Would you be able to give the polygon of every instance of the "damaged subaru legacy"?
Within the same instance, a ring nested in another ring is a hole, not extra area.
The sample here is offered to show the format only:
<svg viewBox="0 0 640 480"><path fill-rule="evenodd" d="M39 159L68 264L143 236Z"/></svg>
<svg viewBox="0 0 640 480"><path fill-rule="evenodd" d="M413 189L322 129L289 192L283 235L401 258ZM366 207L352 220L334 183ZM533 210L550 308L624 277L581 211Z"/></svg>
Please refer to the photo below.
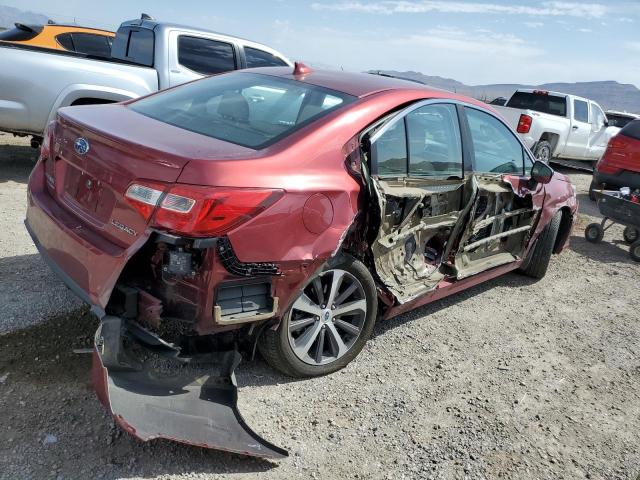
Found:
<svg viewBox="0 0 640 480"><path fill-rule="evenodd" d="M259 350L268 363L289 376L305 377L329 374L347 365L362 349L378 318L388 318L514 270L536 278L544 277L551 255L566 248L577 210L576 192L566 177L533 158L519 138L489 106L469 98L401 80L368 74L316 71L297 63L295 68L264 68L217 75L127 103L63 108L48 128L37 164L29 180L26 226L45 261L102 321L96 333L92 378L99 397L121 427L142 440L161 438L274 459L286 455L286 451L262 439L245 424L238 410L234 371L244 354Z"/></svg>

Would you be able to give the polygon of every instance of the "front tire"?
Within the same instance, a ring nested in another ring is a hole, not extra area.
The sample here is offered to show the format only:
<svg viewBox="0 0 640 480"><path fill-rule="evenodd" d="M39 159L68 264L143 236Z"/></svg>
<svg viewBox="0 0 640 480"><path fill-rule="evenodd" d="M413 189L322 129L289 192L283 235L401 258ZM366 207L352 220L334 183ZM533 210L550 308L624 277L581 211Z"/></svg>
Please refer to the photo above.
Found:
<svg viewBox="0 0 640 480"><path fill-rule="evenodd" d="M630 255L632 259L636 262L640 262L640 240L638 240L632 244L630 248Z"/></svg>
<svg viewBox="0 0 640 480"><path fill-rule="evenodd" d="M640 232L638 229L631 227L625 227L624 231L623 232L623 237L626 243L630 244L634 243L640 239Z"/></svg>
<svg viewBox="0 0 640 480"><path fill-rule="evenodd" d="M549 163L552 157L552 149L551 144L547 141L540 141L536 146L534 153L535 158L545 163Z"/></svg>
<svg viewBox="0 0 640 480"><path fill-rule="evenodd" d="M374 280L365 265L349 255L340 255L327 262L320 272L314 275L294 300L289 310L285 313L277 330L268 329L261 338L259 348L262 355L271 366L292 377L309 377L325 375L341 369L357 356L372 333L377 315L377 294Z"/></svg>
<svg viewBox="0 0 640 480"><path fill-rule="evenodd" d="M562 213L557 211L549 223L545 227L537 239L535 244L531 249L525 261L525 266L520 268L520 272L533 278L539 279L543 278L546 274L555 245L562 218Z"/></svg>

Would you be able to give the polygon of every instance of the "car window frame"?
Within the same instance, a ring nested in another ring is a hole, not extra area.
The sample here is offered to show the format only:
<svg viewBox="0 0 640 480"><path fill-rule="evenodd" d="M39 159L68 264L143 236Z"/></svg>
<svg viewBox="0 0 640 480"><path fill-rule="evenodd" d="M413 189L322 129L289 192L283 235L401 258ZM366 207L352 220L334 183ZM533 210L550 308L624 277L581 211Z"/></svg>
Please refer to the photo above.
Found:
<svg viewBox="0 0 640 480"><path fill-rule="evenodd" d="M230 40L201 36L186 32L179 32L176 38L176 62L179 67L188 70L188 71L200 76L206 76L235 71L239 70L241 64L239 55L238 54L238 45L231 41ZM187 37L192 39L216 42L220 44L225 44L231 47L231 49L233 56L233 68L230 70L226 70L222 72L214 73L206 73L198 72L180 62L180 38Z"/></svg>
<svg viewBox="0 0 640 480"><path fill-rule="evenodd" d="M243 68L261 68L282 67L286 67L290 65L279 53L275 53L252 45L242 44L240 46L242 51L243 63ZM282 65L275 65L264 67L249 66L247 55L247 49L258 51L270 55L284 63Z"/></svg>
<svg viewBox="0 0 640 480"><path fill-rule="evenodd" d="M505 127L508 132L513 136L520 145L522 152L522 173L520 174L505 172L487 172L476 170L474 169L475 159L475 153L472 135L467 119L466 112L463 112L463 119L466 124L468 138L467 140L471 154L470 159L471 173L478 173L488 175L510 175L527 176L525 156L531 161L528 150L518 134L502 119L497 115L492 112L479 107L480 106L467 104L463 107L480 111L492 117Z"/></svg>
<svg viewBox="0 0 640 480"><path fill-rule="evenodd" d="M591 119L590 114L590 106L589 101L580 99L578 98L573 98L572 105L573 109L572 114L572 121L576 121L581 123L590 124ZM576 118L576 103L579 102L586 104L587 119L583 120Z"/></svg>
<svg viewBox="0 0 640 480"><path fill-rule="evenodd" d="M369 166L371 174L379 178L410 178L440 180L449 178L452 176L410 176L410 169L409 142L407 123L407 116L412 112L426 106L442 104L454 105L458 120L460 140L462 151L462 168L461 172L463 177L467 171L468 153L460 115L460 103L452 99L429 99L419 100L404 108L394 113L388 112L386 116L387 118L381 126L378 121L364 130L378 129L370 136L369 141L371 146L370 151L371 157L369 161ZM377 155L374 145L377 140L400 121L404 122L406 153L406 171L404 175L398 175L390 174L382 175L378 174Z"/></svg>
<svg viewBox="0 0 640 480"><path fill-rule="evenodd" d="M432 98L419 100L406 107L395 112L390 111L385 114L382 119L372 123L361 132L360 139L369 134L368 142L370 146L368 164L370 175L380 178L408 178L409 159L407 146L407 174L403 176L393 175L379 175L375 150L372 144L396 123L400 120L404 121L407 114L425 105L440 104L452 104L456 106L460 130L462 149L463 175L477 173L489 175L519 175L515 173L505 173L475 172L473 168L474 153L470 128L464 111L465 107L475 109L485 113L498 120L511 133L521 146L523 153L522 177L530 177L530 171L535 160L532 154L520 137L498 114L481 106L460 100L443 98ZM441 180L447 177L411 177L437 180ZM405 135L408 133L405 124Z"/></svg>

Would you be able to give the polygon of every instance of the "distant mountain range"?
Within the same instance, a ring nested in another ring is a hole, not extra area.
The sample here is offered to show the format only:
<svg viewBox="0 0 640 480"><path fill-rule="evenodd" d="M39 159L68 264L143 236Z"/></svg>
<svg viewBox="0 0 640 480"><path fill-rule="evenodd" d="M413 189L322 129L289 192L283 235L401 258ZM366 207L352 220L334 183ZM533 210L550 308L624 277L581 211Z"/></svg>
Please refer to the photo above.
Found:
<svg viewBox="0 0 640 480"><path fill-rule="evenodd" d="M0 5L0 27L8 28L13 27L14 23L35 24L46 24L49 19L47 16L41 14L28 11L25 11L12 7Z"/></svg>
<svg viewBox="0 0 640 480"><path fill-rule="evenodd" d="M621 84L615 81L604 81L565 83L548 83L540 85L505 84L495 84L471 86L453 79L425 75L419 72L409 71L379 70L371 70L368 72L377 72L418 81L434 87L459 93L486 101L490 101L497 97L509 97L517 88L535 88L572 94L591 99L597 102L606 110L616 110L640 113L640 89L631 84Z"/></svg>

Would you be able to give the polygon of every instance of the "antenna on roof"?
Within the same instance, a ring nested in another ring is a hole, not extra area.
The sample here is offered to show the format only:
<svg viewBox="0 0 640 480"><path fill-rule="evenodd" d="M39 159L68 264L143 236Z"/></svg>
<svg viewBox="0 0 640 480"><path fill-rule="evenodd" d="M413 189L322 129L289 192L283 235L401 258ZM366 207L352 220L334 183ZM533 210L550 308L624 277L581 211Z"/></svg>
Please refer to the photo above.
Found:
<svg viewBox="0 0 640 480"><path fill-rule="evenodd" d="M312 73L312 69L303 63L298 61L294 63L294 69L293 74L294 76L305 75Z"/></svg>
<svg viewBox="0 0 640 480"><path fill-rule="evenodd" d="M141 20L153 20L153 17L145 13L142 13L141 16Z"/></svg>

